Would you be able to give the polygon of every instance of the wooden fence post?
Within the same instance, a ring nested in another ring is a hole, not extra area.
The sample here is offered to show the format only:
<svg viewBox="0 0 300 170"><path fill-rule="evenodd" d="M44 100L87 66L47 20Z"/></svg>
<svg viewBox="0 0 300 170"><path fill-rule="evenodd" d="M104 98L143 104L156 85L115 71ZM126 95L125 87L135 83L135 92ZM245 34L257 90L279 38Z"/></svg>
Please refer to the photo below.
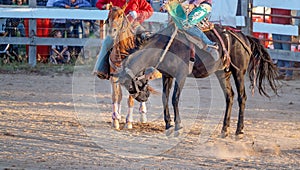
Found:
<svg viewBox="0 0 300 170"><path fill-rule="evenodd" d="M29 21L29 34L28 34L31 39L30 42L28 56L29 54L29 65L33 67L35 67L37 62L36 55L37 51L37 47L35 42L36 32L36 19L30 18ZM32 8L36 8L36 0L29 0L29 7Z"/></svg>

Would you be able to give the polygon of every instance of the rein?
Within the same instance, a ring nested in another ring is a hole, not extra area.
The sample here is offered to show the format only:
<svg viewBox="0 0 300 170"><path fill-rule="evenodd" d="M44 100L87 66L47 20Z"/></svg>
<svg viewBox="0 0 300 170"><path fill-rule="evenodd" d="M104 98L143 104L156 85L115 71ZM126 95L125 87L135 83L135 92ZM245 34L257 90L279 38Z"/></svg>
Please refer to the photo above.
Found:
<svg viewBox="0 0 300 170"><path fill-rule="evenodd" d="M178 28L175 24L175 29L171 36L171 37L163 53L159 59L158 63L156 64L154 68L156 69L159 65L164 59L174 39L177 34L178 30ZM132 71L132 70L127 67L125 67L125 71L132 79L136 81L145 78L145 75L140 76L136 77Z"/></svg>
<svg viewBox="0 0 300 170"><path fill-rule="evenodd" d="M178 28L175 24L175 29L172 35L171 36L171 37L163 53L159 59L159 60L155 67L154 66L155 70L161 62L162 62L165 57L165 56L169 49L176 35L177 35Z"/></svg>

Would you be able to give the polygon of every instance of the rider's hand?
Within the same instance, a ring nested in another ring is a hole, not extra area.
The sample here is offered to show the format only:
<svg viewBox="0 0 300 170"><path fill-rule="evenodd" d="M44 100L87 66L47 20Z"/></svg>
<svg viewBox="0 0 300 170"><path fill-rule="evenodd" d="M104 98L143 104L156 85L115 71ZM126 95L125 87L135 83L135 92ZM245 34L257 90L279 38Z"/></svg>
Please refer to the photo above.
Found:
<svg viewBox="0 0 300 170"><path fill-rule="evenodd" d="M195 7L195 5L193 4L189 4L188 7L188 11L191 12Z"/></svg>
<svg viewBox="0 0 300 170"><path fill-rule="evenodd" d="M137 17L137 12L135 11L130 11L129 13L133 19L136 19Z"/></svg>
<svg viewBox="0 0 300 170"><path fill-rule="evenodd" d="M109 4L105 4L101 7L104 9L109 10L111 6L111 4L107 3Z"/></svg>
<svg viewBox="0 0 300 170"><path fill-rule="evenodd" d="M159 10L161 12L165 12L166 10L165 6L161 6Z"/></svg>

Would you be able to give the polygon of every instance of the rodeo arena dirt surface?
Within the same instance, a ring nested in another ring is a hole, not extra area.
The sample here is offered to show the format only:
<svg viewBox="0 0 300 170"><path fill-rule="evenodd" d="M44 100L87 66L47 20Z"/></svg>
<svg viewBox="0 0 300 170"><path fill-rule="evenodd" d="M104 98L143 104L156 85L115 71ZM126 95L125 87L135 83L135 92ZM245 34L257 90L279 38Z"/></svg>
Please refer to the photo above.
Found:
<svg viewBox="0 0 300 170"><path fill-rule="evenodd" d="M120 130L111 129L111 86L109 81L99 79L91 74L91 69L83 65L75 66L72 74L51 73L43 74L34 72L0 73L0 169L142 169L299 169L300 165L300 78L290 81L280 81L279 97L271 94L270 99L259 95L257 91L252 97L248 75L246 79L246 90L248 98L246 105L244 134L243 138L236 138L235 133L238 111L236 96L231 117L230 135L226 138L221 138L221 129L223 121L225 105L225 100L217 79L214 75L204 79L198 79L188 78L182 94L179 107L182 121L184 128L178 137L165 135L161 94L153 94L147 102L148 116L148 122L144 124L140 123L138 109L139 103L135 101L133 130L124 128L125 117L127 112L127 92L123 88L122 113L122 120ZM161 93L162 87L160 78L151 82L151 86ZM173 118L173 109L170 101L170 110Z"/></svg>

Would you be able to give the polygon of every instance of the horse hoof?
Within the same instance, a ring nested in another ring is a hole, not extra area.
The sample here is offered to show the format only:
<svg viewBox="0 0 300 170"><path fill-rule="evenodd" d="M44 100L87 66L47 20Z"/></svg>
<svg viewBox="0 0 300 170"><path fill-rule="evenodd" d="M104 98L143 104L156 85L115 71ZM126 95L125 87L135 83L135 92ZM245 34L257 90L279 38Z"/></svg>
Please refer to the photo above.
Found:
<svg viewBox="0 0 300 170"><path fill-rule="evenodd" d="M174 128L171 126L170 128L166 129L165 134L167 135L165 136L169 136L174 132Z"/></svg>
<svg viewBox="0 0 300 170"><path fill-rule="evenodd" d="M112 123L112 127L117 130L121 129L120 128L119 121L118 119L113 119Z"/></svg>
<svg viewBox="0 0 300 170"><path fill-rule="evenodd" d="M132 122L127 122L125 126L125 128L130 129L134 128L133 127Z"/></svg>
<svg viewBox="0 0 300 170"><path fill-rule="evenodd" d="M181 126L181 129L177 130L175 130L174 135L174 137L177 137L181 135L182 134L183 128Z"/></svg>
<svg viewBox="0 0 300 170"><path fill-rule="evenodd" d="M221 134L221 138L226 138L229 134L229 132L227 131L222 131Z"/></svg>
<svg viewBox="0 0 300 170"><path fill-rule="evenodd" d="M143 123L147 123L147 117L146 113L141 113L140 122Z"/></svg>
<svg viewBox="0 0 300 170"><path fill-rule="evenodd" d="M236 132L236 138L237 140L242 139L243 139L244 135L244 133L242 132Z"/></svg>
<svg viewBox="0 0 300 170"><path fill-rule="evenodd" d="M180 130L184 128L180 125L182 124L175 124L175 131L179 131Z"/></svg>

